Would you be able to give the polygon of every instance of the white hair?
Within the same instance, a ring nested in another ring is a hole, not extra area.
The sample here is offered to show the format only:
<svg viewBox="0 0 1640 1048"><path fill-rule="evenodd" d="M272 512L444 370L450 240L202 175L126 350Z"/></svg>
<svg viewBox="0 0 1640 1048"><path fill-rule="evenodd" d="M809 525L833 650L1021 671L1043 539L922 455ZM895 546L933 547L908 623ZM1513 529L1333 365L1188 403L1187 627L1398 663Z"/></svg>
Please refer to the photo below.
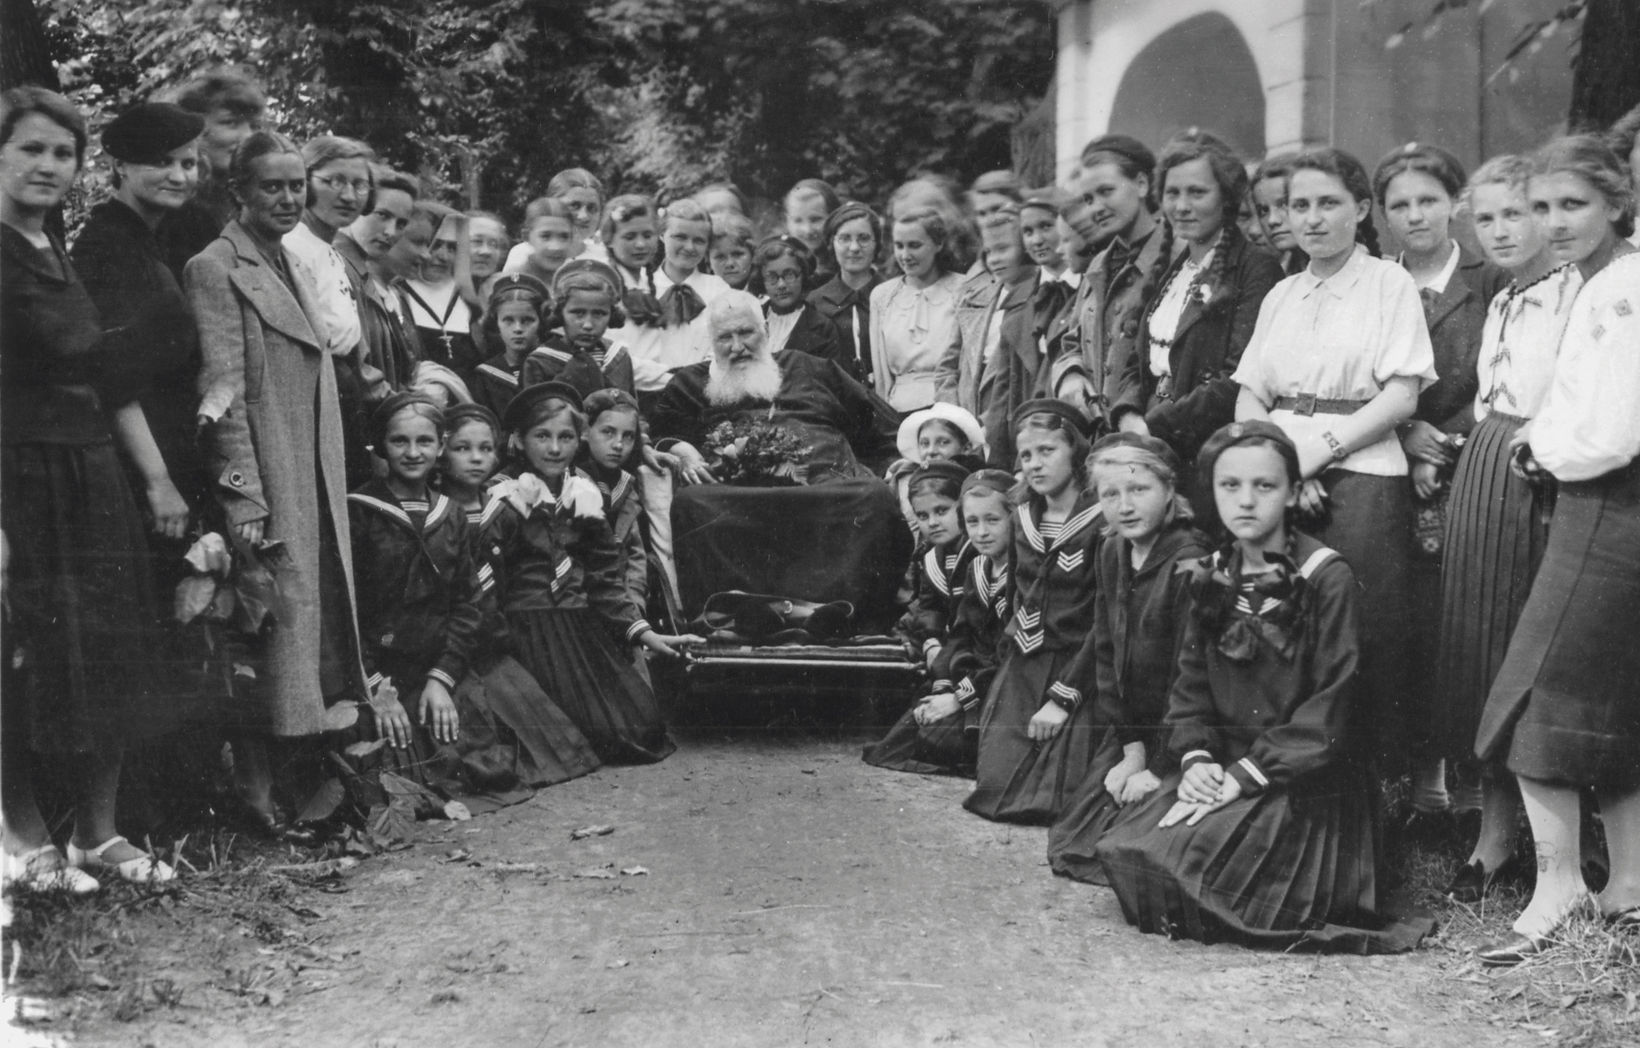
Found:
<svg viewBox="0 0 1640 1048"><path fill-rule="evenodd" d="M707 308L709 330L715 335L720 324L739 314L747 314L755 320L761 330L766 333L767 327L761 304L757 298L749 292L738 289L730 289L713 300Z"/></svg>

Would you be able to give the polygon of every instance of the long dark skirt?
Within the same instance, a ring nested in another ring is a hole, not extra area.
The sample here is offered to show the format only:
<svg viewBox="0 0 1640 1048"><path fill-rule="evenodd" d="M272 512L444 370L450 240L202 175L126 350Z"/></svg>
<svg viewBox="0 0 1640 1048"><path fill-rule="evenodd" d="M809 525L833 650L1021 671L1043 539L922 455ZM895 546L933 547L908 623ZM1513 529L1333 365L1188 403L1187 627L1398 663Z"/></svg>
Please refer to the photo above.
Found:
<svg viewBox="0 0 1640 1048"><path fill-rule="evenodd" d="M979 718L976 711L960 711L952 717L926 726L916 723L913 709L905 712L883 739L866 747L861 757L866 763L882 768L916 774L973 776L976 762Z"/></svg>
<svg viewBox="0 0 1640 1048"><path fill-rule="evenodd" d="M1055 874L1094 884L1108 884L1104 871L1095 854L1095 847L1123 811L1105 789L1105 778L1122 759L1123 749L1112 729L1107 731L1082 782L1050 829L1047 850L1049 864Z"/></svg>
<svg viewBox="0 0 1640 1048"><path fill-rule="evenodd" d="M1012 649L1006 655L984 703L979 729L976 787L963 804L969 811L995 821L1049 824L1058 815L1089 769L1099 740L1091 702L1084 702L1064 723L1058 735L1045 743L1031 740L1027 733L1028 723L1048 699L1048 688L1074 655L1074 651L1037 651L1027 655Z"/></svg>
<svg viewBox="0 0 1640 1048"><path fill-rule="evenodd" d="M590 610L582 608L508 612L507 617L520 661L581 731L601 759L610 763L652 763L663 759L677 748L668 734L654 693L616 646L605 624Z"/></svg>
<svg viewBox="0 0 1640 1048"><path fill-rule="evenodd" d="M1436 739L1441 752L1449 758L1472 759L1478 725L1491 685L1503 663L1548 540L1548 518L1554 503L1552 482L1536 486L1511 473L1509 442L1524 421L1493 413L1479 423L1458 460L1450 501L1442 585L1438 693L1442 701L1436 710Z"/></svg>
<svg viewBox="0 0 1640 1048"><path fill-rule="evenodd" d="M1411 582L1412 516L1410 485L1406 476L1379 476L1334 469L1320 477L1328 495L1328 513L1321 521L1301 520L1299 527L1338 552L1350 566L1361 589L1357 601L1363 691L1357 714L1358 723L1373 726L1375 755L1386 772L1404 768L1415 747L1429 734L1429 709L1411 698L1409 650L1413 623L1420 617L1409 609Z"/></svg>
<svg viewBox="0 0 1640 1048"><path fill-rule="evenodd" d="M1390 922L1378 914L1375 874L1378 831L1374 819L1374 790L1367 774L1351 766L1337 766L1290 788L1276 788L1237 801L1205 816L1195 827L1180 823L1163 830L1157 825L1177 800L1178 774L1169 777L1150 799L1125 809L1094 850L1128 921L1142 931L1207 942L1228 941L1251 946L1294 947L1356 953L1390 953L1411 949L1432 926L1431 920Z"/></svg>
<svg viewBox="0 0 1640 1048"><path fill-rule="evenodd" d="M1640 468L1634 464L1592 481L1560 485L1544 557L1503 663L1484 707L1475 748L1482 759L1505 759L1509 770L1520 776L1568 785L1628 790L1640 782L1640 643L1636 642L1635 623L1640 620Z"/></svg>
<svg viewBox="0 0 1640 1048"><path fill-rule="evenodd" d="M3 691L4 730L36 753L79 753L109 749L164 733L172 725L168 709L156 700L153 667L155 608L144 527L112 442L88 446L6 445L0 458L0 521L10 546L7 629L19 664Z"/></svg>

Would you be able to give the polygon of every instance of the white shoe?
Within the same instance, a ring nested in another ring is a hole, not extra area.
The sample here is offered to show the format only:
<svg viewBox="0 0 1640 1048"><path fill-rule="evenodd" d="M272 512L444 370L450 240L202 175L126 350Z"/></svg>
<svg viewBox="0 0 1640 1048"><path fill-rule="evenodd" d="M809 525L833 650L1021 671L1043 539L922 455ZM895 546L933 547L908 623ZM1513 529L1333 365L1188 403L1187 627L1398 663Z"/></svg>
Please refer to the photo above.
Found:
<svg viewBox="0 0 1640 1048"><path fill-rule="evenodd" d="M100 884L93 876L67 863L56 847L49 843L19 855L3 854L3 880L6 886L29 892L63 892L78 896L88 895L99 890Z"/></svg>
<svg viewBox="0 0 1640 1048"><path fill-rule="evenodd" d="M123 836L115 835L91 850L83 850L70 841L67 852L68 861L73 867L103 871L111 871L124 881L141 884L154 884L170 882L176 878L175 870L167 864L146 853L134 858L111 864L102 857L109 848L121 843L130 844Z"/></svg>

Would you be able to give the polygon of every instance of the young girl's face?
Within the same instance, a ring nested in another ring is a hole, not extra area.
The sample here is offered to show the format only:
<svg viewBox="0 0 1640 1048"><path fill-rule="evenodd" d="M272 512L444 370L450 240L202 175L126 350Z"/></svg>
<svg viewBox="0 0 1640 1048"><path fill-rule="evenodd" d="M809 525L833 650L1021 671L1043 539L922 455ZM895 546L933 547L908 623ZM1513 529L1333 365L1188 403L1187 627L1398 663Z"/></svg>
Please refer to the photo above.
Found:
<svg viewBox="0 0 1640 1048"><path fill-rule="evenodd" d="M476 489L482 487L494 472L498 464L497 444L494 432L486 422L473 420L463 424L448 436L440 462L442 472L447 479L458 485Z"/></svg>
<svg viewBox="0 0 1640 1048"><path fill-rule="evenodd" d="M654 218L650 215L641 215L616 224L609 247L612 257L623 266L632 271L641 271L654 260L657 246L657 236Z"/></svg>
<svg viewBox="0 0 1640 1048"><path fill-rule="evenodd" d="M928 279L933 276L938 248L921 223L896 221L892 233L895 258L905 276L915 279Z"/></svg>
<svg viewBox="0 0 1640 1048"><path fill-rule="evenodd" d="M964 522L969 539L979 553L994 558L1005 556L1012 539L1012 514L1004 496L995 492L971 492L962 499L962 509Z"/></svg>
<svg viewBox="0 0 1640 1048"><path fill-rule="evenodd" d="M910 502L922 538L933 546L944 546L962 535L962 526L956 501L945 495L936 493L921 493L911 497Z"/></svg>
<svg viewBox="0 0 1640 1048"><path fill-rule="evenodd" d="M1183 240L1198 244L1206 244L1217 235L1222 225L1224 206L1223 194L1213 173L1210 161L1203 156L1171 167L1165 175L1162 190L1162 207L1177 236Z"/></svg>
<svg viewBox="0 0 1640 1048"><path fill-rule="evenodd" d="M566 337L578 348L589 349L599 344L610 321L612 313L612 305L609 294L588 290L571 290L564 306L563 313Z"/></svg>
<svg viewBox="0 0 1640 1048"><path fill-rule="evenodd" d="M621 407L604 411L591 421L586 438L589 457L596 465L607 470L615 470L623 467L638 441L639 426L637 414L631 408Z"/></svg>
<svg viewBox="0 0 1640 1048"><path fill-rule="evenodd" d="M764 263L761 274L770 305L778 313L788 313L802 305L804 296L804 271L798 261L788 255L783 255L775 260Z"/></svg>
<svg viewBox="0 0 1640 1048"><path fill-rule="evenodd" d="M585 186L576 186L556 198L570 211L575 237L583 241L594 234L601 213L602 203L596 190Z"/></svg>
<svg viewBox="0 0 1640 1048"><path fill-rule="evenodd" d="M932 420L923 424L918 430L917 439L919 457L924 464L936 461L948 461L968 451L968 443L965 437L952 426L941 420Z"/></svg>
<svg viewBox="0 0 1640 1048"><path fill-rule="evenodd" d="M1283 177L1270 177L1259 181L1252 187L1252 198L1256 214L1272 249L1282 252L1290 251L1298 246L1296 238L1288 223L1287 208L1287 180Z"/></svg>
<svg viewBox="0 0 1640 1048"><path fill-rule="evenodd" d="M1289 183L1288 218L1298 236L1300 246L1312 260L1329 260L1354 251L1357 228L1370 212L1371 200L1357 200L1341 179L1327 172L1311 169L1301 169L1293 173Z"/></svg>
<svg viewBox="0 0 1640 1048"><path fill-rule="evenodd" d="M1058 216L1052 211L1038 207L1027 207L1021 211L1020 232L1026 252L1033 264L1053 270L1061 269L1064 264L1061 254Z"/></svg>
<svg viewBox="0 0 1640 1048"><path fill-rule="evenodd" d="M569 468L582 440L567 410L557 414L533 425L525 431L520 442L525 459L531 469L544 478L555 479L563 476Z"/></svg>
<svg viewBox="0 0 1640 1048"><path fill-rule="evenodd" d="M403 411L389 421L383 441L383 453L391 476L407 484L418 485L423 484L438 462L442 448L439 431L433 421L411 411Z"/></svg>
<svg viewBox="0 0 1640 1048"><path fill-rule="evenodd" d="M800 196L788 196L785 206L785 224L787 234L801 241L813 251L818 252L823 246L823 230L827 215L824 199L816 195L807 194Z"/></svg>
<svg viewBox="0 0 1640 1048"><path fill-rule="evenodd" d="M527 238L532 250L531 262L538 268L549 273L555 272L572 254L571 247L575 240L573 224L570 219L551 215L539 217L531 223Z"/></svg>
<svg viewBox="0 0 1640 1048"><path fill-rule="evenodd" d="M1617 238L1614 224L1620 217L1620 211L1611 205L1600 190L1581 175L1567 171L1557 171L1542 175L1535 175L1530 179L1528 192L1534 218L1543 232L1558 263L1580 263L1596 252L1608 238Z"/></svg>
<svg viewBox="0 0 1640 1048"><path fill-rule="evenodd" d="M510 356L526 353L538 344L539 315L534 304L528 301L508 300L497 307L495 318L503 346Z"/></svg>
<svg viewBox="0 0 1640 1048"><path fill-rule="evenodd" d="M744 289L750 278L752 253L740 240L729 237L718 237L713 241L709 257L713 272L735 289Z"/></svg>
<svg viewBox="0 0 1640 1048"><path fill-rule="evenodd" d="M1384 209L1390 230L1405 251L1412 255L1429 256L1451 242L1449 228L1455 201L1438 180L1424 172L1408 170L1393 177L1385 188Z"/></svg>
<svg viewBox="0 0 1640 1048"><path fill-rule="evenodd" d="M1074 481L1076 469L1071 447L1066 434L1060 430L1045 430L1033 427L1019 431L1017 445L1019 461L1027 485L1037 494L1050 499L1063 494Z"/></svg>
<svg viewBox="0 0 1640 1048"><path fill-rule="evenodd" d="M1123 537L1134 543L1142 543L1154 537L1166 523L1173 500L1174 488L1147 467L1122 464L1102 464L1093 469L1092 478L1105 520Z"/></svg>
<svg viewBox="0 0 1640 1048"><path fill-rule="evenodd" d="M665 252L665 263L670 275L677 279L685 278L696 270L705 257L711 233L710 223L706 221L677 219L668 219L663 237Z"/></svg>
<svg viewBox="0 0 1640 1048"><path fill-rule="evenodd" d="M1243 196L1238 206L1236 221L1237 227L1245 238L1256 247L1265 250L1270 250L1271 246L1269 241L1255 211L1250 191Z"/></svg>
<svg viewBox="0 0 1640 1048"><path fill-rule="evenodd" d="M1244 546L1259 546L1284 533L1286 511L1296 504L1297 492L1290 480L1284 460L1276 450L1263 444L1235 445L1220 454L1213 467L1213 485L1216 508L1227 530Z"/></svg>
<svg viewBox="0 0 1640 1048"><path fill-rule="evenodd" d="M840 270L843 274L856 275L869 273L875 264L878 248L877 239L868 220L863 217L849 220L838 227L832 242L832 248Z"/></svg>
<svg viewBox="0 0 1640 1048"><path fill-rule="evenodd" d="M475 284L480 283L496 273L501 268L507 247L505 230L495 220L483 216L470 218L468 228L471 272Z"/></svg>
<svg viewBox="0 0 1640 1048"><path fill-rule="evenodd" d="M1470 209L1477 239L1490 260L1505 270L1516 272L1529 268L1547 253L1548 245L1542 230L1534 220L1523 186L1513 186L1501 183L1486 183L1473 187L1470 197Z"/></svg>

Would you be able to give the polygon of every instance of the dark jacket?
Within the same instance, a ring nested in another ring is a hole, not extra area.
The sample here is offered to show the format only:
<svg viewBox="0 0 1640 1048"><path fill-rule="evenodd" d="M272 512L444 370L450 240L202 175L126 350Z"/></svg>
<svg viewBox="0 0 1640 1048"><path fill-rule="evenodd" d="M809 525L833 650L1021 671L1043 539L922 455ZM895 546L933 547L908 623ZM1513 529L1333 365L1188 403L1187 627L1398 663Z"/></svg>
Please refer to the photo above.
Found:
<svg viewBox="0 0 1640 1048"><path fill-rule="evenodd" d="M1203 443L1216 430L1232 421L1239 388L1232 378L1255 327L1263 297L1282 279L1281 266L1272 255L1255 248L1229 226L1219 248L1224 257L1214 259L1205 277L1212 283L1205 303L1195 293L1189 297L1180 318L1169 354L1171 377L1162 388L1149 368L1148 332L1150 319L1169 280L1182 266L1187 254L1179 254L1140 315L1135 351L1125 361L1131 372L1122 382L1124 389L1135 385L1142 390L1146 421L1152 435L1168 442L1184 462L1192 462Z"/></svg>
<svg viewBox="0 0 1640 1048"><path fill-rule="evenodd" d="M858 290L850 288L838 275L808 294L807 302L835 324L842 338L842 354L838 361L847 373L862 383L869 383L872 368L872 351L870 343L870 294L881 279L877 278ZM854 335L858 323L858 342Z"/></svg>
<svg viewBox="0 0 1640 1048"><path fill-rule="evenodd" d="M973 711L985 695L1001 661L1004 643L1004 629L1011 617L1012 573L1008 563L994 561L985 555L975 555L970 562L961 594L949 618L946 639L931 665L932 691L952 691L965 710Z"/></svg>
<svg viewBox="0 0 1640 1048"><path fill-rule="evenodd" d="M600 389L617 388L636 396L634 369L630 353L625 345L604 338L605 355L602 367L589 352L576 348L560 333L553 335L525 358L519 377L520 388L552 380L563 381L573 386L585 397Z"/></svg>
<svg viewBox="0 0 1640 1048"><path fill-rule="evenodd" d="M847 364L849 357L847 341L835 322L814 305L805 304L800 309L800 314L782 352L800 352L843 365ZM765 305L765 315L770 312Z"/></svg>
<svg viewBox="0 0 1640 1048"><path fill-rule="evenodd" d="M922 657L930 647L944 644L950 619L962 595L970 561L978 554L965 535L942 548L923 544L918 547L908 568L906 586L910 594L906 612L896 625L896 633Z"/></svg>
<svg viewBox="0 0 1640 1048"><path fill-rule="evenodd" d="M1507 274L1485 260L1461 248L1458 267L1442 293L1425 308L1438 380L1421 392L1414 418L1428 423L1449 434L1469 433L1475 423L1473 407L1478 391L1477 363L1485 321L1492 299L1508 282Z"/></svg>
<svg viewBox="0 0 1640 1048"><path fill-rule="evenodd" d="M416 665L428 677L438 677L452 692L468 670L484 616L480 605L483 600L466 517L445 494L429 491L429 510L419 523L403 507L384 479L371 481L348 496L353 561L359 596L359 623L365 669L373 690L388 666ZM408 695L424 681L395 681L401 693Z"/></svg>
<svg viewBox="0 0 1640 1048"><path fill-rule="evenodd" d="M1050 543L1039 529L1045 503L1034 495L1016 510L1014 537L1014 614L1005 631L1017 653L1029 656L1041 652L1075 652L1057 679L1049 684L1047 698L1072 711L1092 696L1083 689L1093 681L1093 649L1089 639L1097 588L1096 560L1106 530L1096 495L1086 490L1077 500L1056 538Z"/></svg>
<svg viewBox="0 0 1640 1048"><path fill-rule="evenodd" d="M1041 395L1046 382L1042 372L1046 359L1042 348L1062 343L1076 319L1076 296L1067 302L1042 331L1037 330L1033 298L1040 283L1040 268L1032 277L1006 287L998 307L1004 311L996 372L984 398L984 413L981 420L986 433L990 463L998 468L1014 469L1015 437L1012 426L1012 414L1022 403Z"/></svg>

